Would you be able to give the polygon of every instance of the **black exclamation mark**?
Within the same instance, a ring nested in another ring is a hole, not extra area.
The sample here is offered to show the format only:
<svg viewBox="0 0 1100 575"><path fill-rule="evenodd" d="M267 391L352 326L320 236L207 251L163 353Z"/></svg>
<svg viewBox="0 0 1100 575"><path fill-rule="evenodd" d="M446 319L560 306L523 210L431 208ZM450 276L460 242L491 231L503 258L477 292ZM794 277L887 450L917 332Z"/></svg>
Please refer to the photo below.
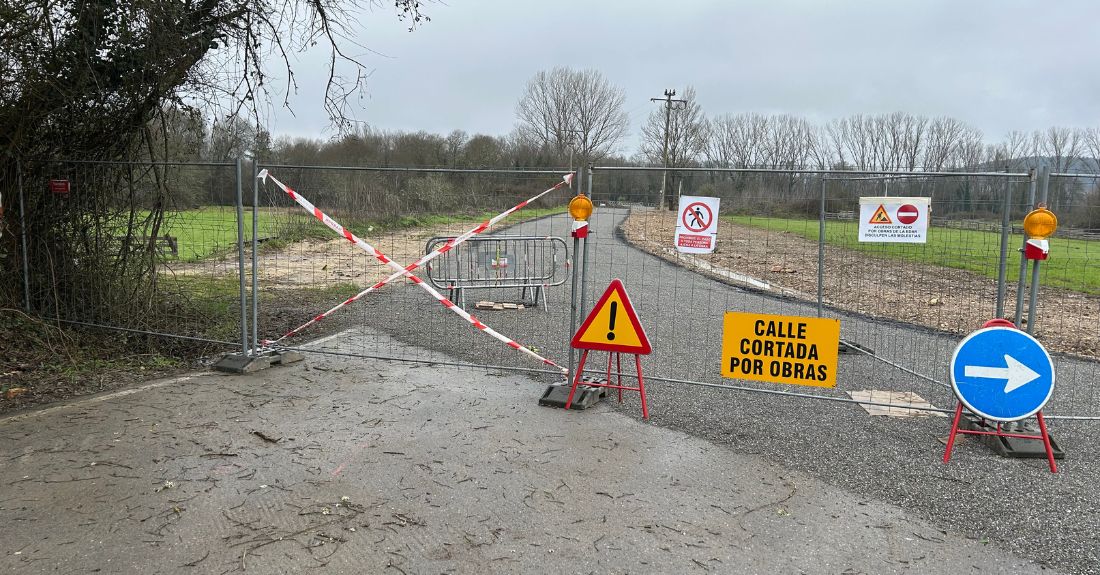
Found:
<svg viewBox="0 0 1100 575"><path fill-rule="evenodd" d="M610 342L616 338L614 333L616 317L617 307L617 302L612 301L610 305L609 333L607 334L607 338Z"/></svg>

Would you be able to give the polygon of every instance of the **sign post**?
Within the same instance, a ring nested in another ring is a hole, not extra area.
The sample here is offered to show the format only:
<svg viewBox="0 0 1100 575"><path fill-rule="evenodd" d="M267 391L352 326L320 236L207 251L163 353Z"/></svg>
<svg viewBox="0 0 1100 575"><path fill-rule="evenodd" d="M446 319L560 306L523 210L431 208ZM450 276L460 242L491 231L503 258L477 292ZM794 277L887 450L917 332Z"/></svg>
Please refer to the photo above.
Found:
<svg viewBox="0 0 1100 575"><path fill-rule="evenodd" d="M581 381L583 371L589 352L594 350L608 352L607 367L606 383L584 382L587 387L604 387L618 390L619 402L623 400L622 390L636 391L640 393L643 418L649 419L640 356L651 353L652 348L622 283L619 279L614 279L598 301L572 339L571 347L584 350L573 375L573 382L564 409L570 409L577 388ZM638 381L637 387L622 385L621 353L634 354ZM617 363L617 384L611 384L611 367L613 356Z"/></svg>
<svg viewBox="0 0 1100 575"><path fill-rule="evenodd" d="M579 191L580 185L578 182L578 194L571 199L568 205L569 212L573 219L572 225L573 249L571 261L572 270L570 320L572 329L576 326L578 298L583 292L583 286L578 283L578 273L580 269L578 262L583 262L581 256L581 242L584 241L587 247L586 239L589 231L588 220L593 210L593 204L589 198ZM572 373L575 360L575 353L570 348L568 362L569 373ZM569 173L565 178L571 187L575 173Z"/></svg>
<svg viewBox="0 0 1100 575"><path fill-rule="evenodd" d="M1051 358L1043 346L1029 334L1003 324L1009 322L1004 322L975 331L962 340L953 353L949 369L952 386L958 401L943 460L949 462L956 434L991 435L1027 439L1042 439L1051 471L1058 472L1048 431L1041 411L1052 395L1055 379L1055 372ZM959 426L963 407L982 418L998 422L996 431L963 430ZM1037 435L1004 432L1000 423L1017 421L1033 416L1037 417L1041 433Z"/></svg>
<svg viewBox="0 0 1100 575"><path fill-rule="evenodd" d="M1053 213L1046 209L1045 204L1040 203L1037 208L1026 215L1023 221L1024 232L1027 237L1024 248L1021 271L1026 271L1026 261L1032 261L1032 278L1030 289L1027 323L1027 331L1030 333L1034 331L1039 284L1039 270L1041 261L1046 260L1049 256L1049 243L1047 239L1057 230L1057 218ZM1043 196L1046 197L1046 186L1048 182L1044 179L1044 188ZM1044 178L1049 176L1045 171Z"/></svg>

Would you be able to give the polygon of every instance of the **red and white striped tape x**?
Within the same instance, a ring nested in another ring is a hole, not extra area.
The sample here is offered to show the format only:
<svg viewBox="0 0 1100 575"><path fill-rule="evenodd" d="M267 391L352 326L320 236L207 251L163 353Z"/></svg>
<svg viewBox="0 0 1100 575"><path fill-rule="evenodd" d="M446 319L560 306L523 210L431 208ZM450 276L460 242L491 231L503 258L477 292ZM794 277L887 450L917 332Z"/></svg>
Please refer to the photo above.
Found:
<svg viewBox="0 0 1100 575"><path fill-rule="evenodd" d="M433 259L463 243L473 236L481 233L509 215L519 210L547 194L570 184L574 175L570 173L563 176L563 181L501 213L460 235L450 240L443 245L379 282L310 320L304 324L288 332L275 341L264 341L265 345L279 342L300 332L334 313L340 309L360 299L368 294L417 269ZM276 184L289 193L288 188L274 176L270 176ZM259 176L269 176L265 169Z"/></svg>
<svg viewBox="0 0 1100 575"><path fill-rule="evenodd" d="M307 211L312 214L325 225L397 272L385 280L350 298L334 308L314 318L309 322L279 338L276 342L286 338L319 321L338 309L358 299L398 277L404 276L427 292L444 306L464 319L480 330L511 347L534 358L547 365L553 366L566 373L566 369L550 360L543 357L489 327L452 302L410 271L440 254L453 248L461 242L451 241L446 243L447 250L440 249L430 258L426 255L408 266L403 267L338 223L288 186L273 176L265 169L260 172L257 177L265 181L269 178ZM489 220L460 236L465 241L501 219L547 193L568 184L572 179L573 174L569 174L564 177L562 182L538 195ZM264 341L265 345L274 342Z"/></svg>

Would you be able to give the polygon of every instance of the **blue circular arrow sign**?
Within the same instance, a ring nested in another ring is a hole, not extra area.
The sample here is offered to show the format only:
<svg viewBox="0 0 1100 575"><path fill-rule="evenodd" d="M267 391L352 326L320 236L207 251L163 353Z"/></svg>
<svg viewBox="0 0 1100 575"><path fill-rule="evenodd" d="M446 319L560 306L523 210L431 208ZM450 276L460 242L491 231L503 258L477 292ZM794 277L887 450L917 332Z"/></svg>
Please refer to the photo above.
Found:
<svg viewBox="0 0 1100 575"><path fill-rule="evenodd" d="M1043 346L1029 334L1016 329L1004 327L991 327L970 333L956 348L951 359L950 370L952 386L958 399L972 412L984 418L997 421L1015 421L1034 415L1047 403L1053 391L1055 376L1052 360Z"/></svg>

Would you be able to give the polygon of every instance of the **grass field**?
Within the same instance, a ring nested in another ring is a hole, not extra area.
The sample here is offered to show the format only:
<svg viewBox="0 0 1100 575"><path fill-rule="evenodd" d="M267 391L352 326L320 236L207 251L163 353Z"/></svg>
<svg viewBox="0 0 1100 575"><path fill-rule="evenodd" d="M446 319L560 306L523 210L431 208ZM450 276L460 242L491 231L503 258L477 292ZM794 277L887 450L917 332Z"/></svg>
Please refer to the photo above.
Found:
<svg viewBox="0 0 1100 575"><path fill-rule="evenodd" d="M236 246L237 236L237 219L235 207L209 206L196 209L170 212L165 214L166 223L162 234L177 237L178 255L175 259L182 261L196 261L228 250ZM258 213L258 236L262 238L275 235L276 219L271 209L261 209ZM244 216L244 236L250 243L252 236L251 210L247 207Z"/></svg>
<svg viewBox="0 0 1100 575"><path fill-rule="evenodd" d="M862 243L858 241L858 223L854 221L827 221L825 234L826 245L845 248L887 257L971 271L994 279L998 276L1000 245L1000 234L995 232L968 230L945 227L929 228L927 244L875 243ZM1050 259L1041 263L1041 285L1059 287L1092 294L1100 294L1100 242L1059 238L1056 233L1050 240ZM819 220L811 220L740 216L722 216L726 221L776 231L786 231L814 241L818 240ZM1010 283L1018 277L1020 256L1018 250L1022 246L1023 236L1011 234L1008 245L1009 250L1007 272Z"/></svg>
<svg viewBox="0 0 1100 575"><path fill-rule="evenodd" d="M235 249L237 238L236 210L232 207L210 206L194 209L166 213L166 222L162 234L176 237L179 255L170 258L177 261L194 262ZM258 210L257 236L265 241L264 246L277 248L307 238L325 239L335 237L332 231L300 210L279 208L262 208ZM477 223L497 214L482 213L465 215L440 215L436 214L408 216L392 220L367 221L345 220L340 222L359 236L366 238L375 235L401 229L436 226L460 223ZM566 207L529 208L510 216L501 223L506 224L564 212ZM252 242L251 208L246 208L244 215L244 234L246 242Z"/></svg>

